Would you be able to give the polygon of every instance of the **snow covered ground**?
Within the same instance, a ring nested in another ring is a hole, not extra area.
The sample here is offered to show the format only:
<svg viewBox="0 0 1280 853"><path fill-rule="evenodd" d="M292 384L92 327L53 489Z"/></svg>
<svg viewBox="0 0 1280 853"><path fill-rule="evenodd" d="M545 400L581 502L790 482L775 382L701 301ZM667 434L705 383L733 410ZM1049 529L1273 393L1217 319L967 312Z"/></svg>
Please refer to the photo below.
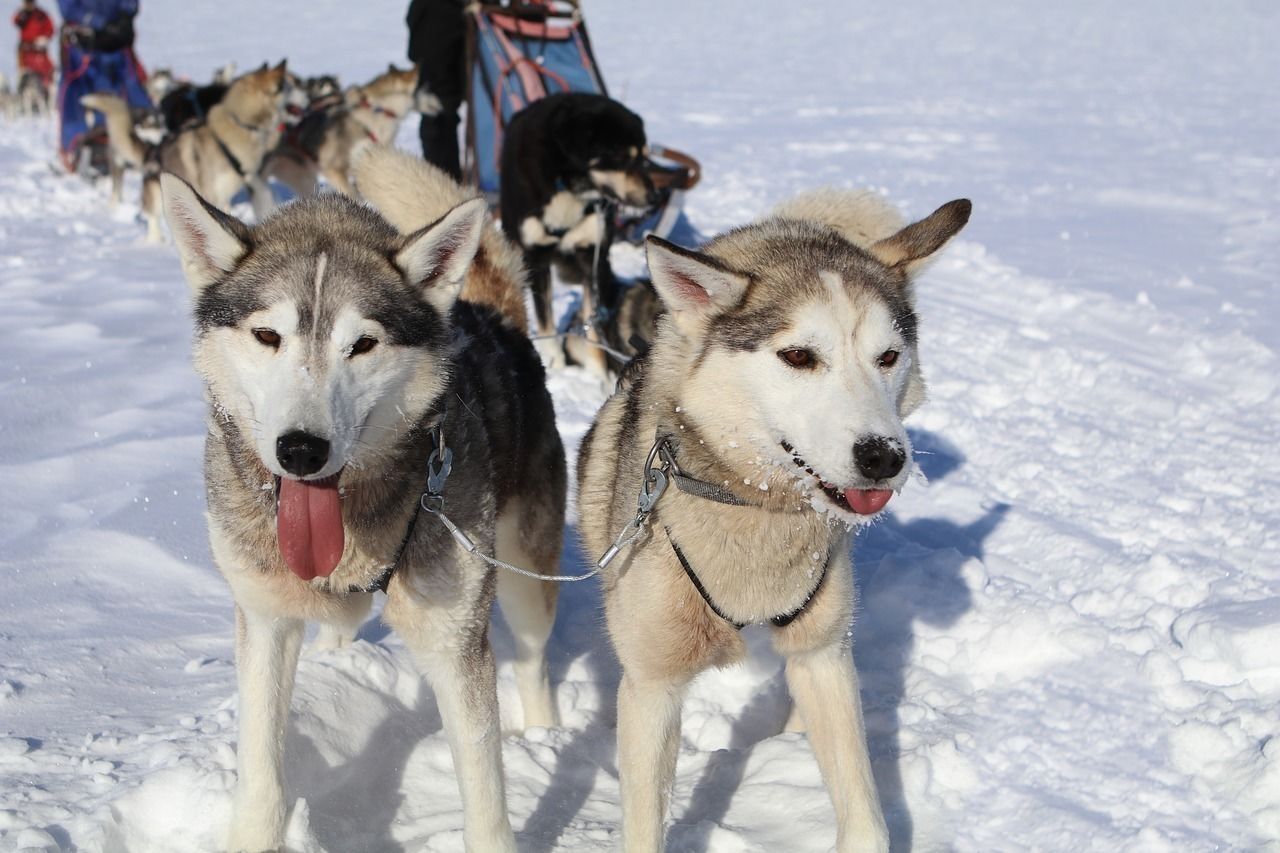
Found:
<svg viewBox="0 0 1280 853"><path fill-rule="evenodd" d="M1279 6L1266 2L1001 3L695 3L658 0L588 7L594 40L612 90L646 118L652 138L695 153L707 175L686 210L705 235L748 220L792 192L826 183L880 187L911 216L959 195L975 200L974 221L921 283L922 342L933 398L912 423L928 488L914 484L854 547L862 604L855 640L881 794L899 850L1280 850L1280 291ZM53 172L50 125L0 122L0 850L214 851L229 811L235 732L230 600L205 544L200 468L203 404L190 364L187 296L172 249L143 246L133 206L112 212L103 190ZM397 640L374 620L352 648L304 656L288 739L292 847L308 851L461 850L458 797L436 707ZM787 709L777 661L758 635L755 662L698 681L687 703L669 846L672 851L825 851L835 838L832 810L804 738L778 734ZM510 807L522 850L614 849L619 815L612 731L617 670L601 629L596 588L565 588L550 657L565 727L506 738ZM367 78L403 54L402 3L150 1L138 25L143 59L201 78L230 58L246 67L287 54L298 71ZM593 380L569 370L553 378L565 441L576 445L602 395ZM509 707L515 690L505 665L499 690ZM494 643L507 661L511 644L499 622Z"/></svg>

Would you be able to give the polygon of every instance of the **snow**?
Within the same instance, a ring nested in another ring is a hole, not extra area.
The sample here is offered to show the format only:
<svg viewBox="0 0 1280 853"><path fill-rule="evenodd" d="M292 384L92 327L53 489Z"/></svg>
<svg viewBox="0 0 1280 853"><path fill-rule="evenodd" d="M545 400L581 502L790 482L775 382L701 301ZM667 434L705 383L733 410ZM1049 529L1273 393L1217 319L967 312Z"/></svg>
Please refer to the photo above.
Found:
<svg viewBox="0 0 1280 853"><path fill-rule="evenodd" d="M1280 68L1280 8L1266 2L1086 2L1028 7L988 1L867 6L741 2L733 6L656 1L588 7L593 39L612 90L646 118L651 137L699 157L706 180L686 201L691 223L705 236L756 217L790 194L826 183L877 188L913 217L961 195L975 200L973 222L920 283L923 359L933 396L910 424L923 474L854 545L861 609L854 636L878 784L898 850L1280 850L1280 417L1277 288L1280 272L1280 113L1272 107ZM235 696L230 598L206 546L200 462L204 405L189 360L188 300L173 249L143 245L134 203L112 212L104 192L51 170L53 127L40 121L0 122L0 838L0 850L201 851L219 848L234 780ZM435 703L396 637L372 620L352 647L304 654L288 737L291 848L303 851L461 850L459 801ZM804 737L779 733L788 710L778 664L762 631L748 631L753 661L700 679L688 693L668 848L677 851L827 851L834 841L834 815ZM505 738L510 809L522 850L614 850L619 816L612 727L618 670L601 627L597 586L566 584L549 658L564 726ZM152 3L138 21L144 60L200 78L233 58L243 69L287 54L298 71L366 79L403 55L403 3L313 3ZM569 369L552 378L565 443L576 447L604 393L596 380ZM514 706L510 635L495 623L503 710ZM584 557L570 547L562 571L582 572ZM618 267L637 270L638 255L619 250Z"/></svg>

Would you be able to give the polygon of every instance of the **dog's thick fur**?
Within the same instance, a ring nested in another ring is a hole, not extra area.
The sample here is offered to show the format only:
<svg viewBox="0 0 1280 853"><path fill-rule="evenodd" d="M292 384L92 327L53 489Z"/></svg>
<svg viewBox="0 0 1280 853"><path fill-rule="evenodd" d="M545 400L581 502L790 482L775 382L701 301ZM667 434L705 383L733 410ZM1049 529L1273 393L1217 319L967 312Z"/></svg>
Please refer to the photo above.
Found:
<svg viewBox="0 0 1280 853"><path fill-rule="evenodd" d="M361 178L402 228L343 195L327 194L298 200L251 228L217 210L178 177L162 176L165 211L195 300L195 362L210 403L205 459L209 531L214 556L236 599L239 700L238 782L228 846L233 851L277 850L282 844L287 808L282 751L292 686L305 620L326 623L328 640L349 639L370 611L370 587L404 547L389 583L383 617L403 638L435 689L462 792L465 846L472 853L515 850L504 798L494 663L486 629L495 592L517 642L516 676L526 725L554 725L555 711L542 654L555 613L555 586L494 570L460 547L438 520L419 510L431 449L430 428L438 422L454 459L445 490L447 514L487 553L547 574L558 566L566 491L564 457L541 364L527 337L487 307L457 300L467 270L489 227L484 201L433 198L435 183L399 183L420 176L408 156L387 149L362 166ZM276 492L339 487L342 547L331 572L300 573L278 533ZM304 472L283 448L300 431L326 448Z"/></svg>
<svg viewBox="0 0 1280 853"><path fill-rule="evenodd" d="M222 210L226 210L238 192L248 189L256 215L264 216L275 204L271 189L259 174L266 156L279 142L282 124L290 117L289 107L305 96L290 85L285 62L273 67L266 65L235 80L220 100L210 108L205 121L188 126L163 141L156 155L156 168L147 170L143 180L142 211L148 222L148 240L161 241L159 222L163 214L159 178L161 171L176 175L196 188L200 195ZM118 137L112 133L113 146Z"/></svg>
<svg viewBox="0 0 1280 853"><path fill-rule="evenodd" d="M357 160L352 173L360 196L371 202L392 225L407 233L418 227L423 220L433 221L473 196L442 170L418 158L405 155L388 146L370 146ZM493 227L485 227L475 259L468 269L461 299L472 303L489 306L502 315L511 326L527 333L528 319L525 298L525 275L519 251Z"/></svg>
<svg viewBox="0 0 1280 853"><path fill-rule="evenodd" d="M583 315L591 319L599 307L611 312L616 306L618 286L609 263L609 248L614 238L612 221L592 206L603 198L640 208L652 203L654 190L646 172L646 138L642 118L606 96L565 92L540 99L514 116L506 129L502 153L500 208L504 233L524 250L539 333L546 336L557 331L551 301L553 264L565 283L588 283L594 278L595 288L584 286ZM576 361L605 370L606 361L601 349L581 346L571 353ZM597 330L589 326L587 336L599 341Z"/></svg>
<svg viewBox="0 0 1280 853"><path fill-rule="evenodd" d="M830 191L801 197L767 220L721 235L696 253L650 237L647 252L654 285L666 306L650 353L625 374L622 388L605 404L581 447L578 466L581 531L590 554L602 554L635 513L646 455L658 436L669 436L683 473L733 493L743 505L729 505L669 487L649 521L646 535L605 569L607 625L624 671L618 697L618 764L622 790L625 850L659 851L676 758L682 690L699 671L740 661L746 648L735 626L712 610L679 563L677 545L718 610L737 623L763 622L798 611L792 622L772 629L774 645L786 659L787 681L836 807L839 851L887 850L888 838L871 771L850 644L854 599L849 529L877 512L909 474L910 446L901 420L924 400L911 281L920 264L966 224L970 203L955 201L907 228L887 204L871 195ZM881 497L871 508L860 496Z"/></svg>
<svg viewBox="0 0 1280 853"><path fill-rule="evenodd" d="M264 172L286 184L299 196L316 191L317 178L322 176L332 187L348 195L354 195L351 179L352 165L358 151L371 144L392 144L400 125L414 106L419 72L412 68L401 70L393 65L365 85L353 87L346 92L344 101L328 108L309 112L284 139L268 160Z"/></svg>
<svg viewBox="0 0 1280 853"><path fill-rule="evenodd" d="M226 96L230 84L216 82L198 86L187 81L176 85L154 102L162 116L166 128L169 133L178 133L187 127L203 121L208 115L210 110Z"/></svg>

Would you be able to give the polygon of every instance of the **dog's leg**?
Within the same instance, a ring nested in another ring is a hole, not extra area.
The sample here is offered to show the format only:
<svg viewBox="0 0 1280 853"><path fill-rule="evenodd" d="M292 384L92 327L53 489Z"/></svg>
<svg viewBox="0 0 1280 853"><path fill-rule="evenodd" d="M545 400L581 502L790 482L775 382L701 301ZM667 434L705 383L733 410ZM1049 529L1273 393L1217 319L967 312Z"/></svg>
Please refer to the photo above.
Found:
<svg viewBox="0 0 1280 853"><path fill-rule="evenodd" d="M787 733L804 733L806 729L802 715L798 704L793 700L790 712L782 730Z"/></svg>
<svg viewBox="0 0 1280 853"><path fill-rule="evenodd" d="M659 853L663 848L665 816L675 770L684 682L667 679L641 680L624 671L618 694L618 764L623 816L623 846L626 853Z"/></svg>
<svg viewBox="0 0 1280 853"><path fill-rule="evenodd" d="M144 177L142 188L141 208L147 224L146 242L153 244L160 244L164 242L164 237L160 224L163 207L163 203L158 176L150 175Z"/></svg>
<svg viewBox="0 0 1280 853"><path fill-rule="evenodd" d="M547 368L557 369L565 367L565 357L564 348L559 339L553 337L558 331L553 311L553 299L550 260L546 252L525 252L525 265L528 272L529 289L533 299L538 340L535 341L535 346Z"/></svg>
<svg viewBox="0 0 1280 853"><path fill-rule="evenodd" d="M233 853L275 850L283 843L286 813L284 794L283 741L304 625L300 620L273 618L236 607L237 638L236 657L239 694L239 732L237 750L238 779L227 848Z"/></svg>
<svg viewBox="0 0 1280 853"><path fill-rule="evenodd" d="M535 726L548 727L557 725L558 717L549 682L545 657L545 648L555 620L557 590L555 584L529 578L507 571L500 571L497 580L497 594L504 618L514 637L516 654L514 670L522 707L524 729ZM557 563L555 551L538 560L523 543L524 528L522 508L517 504L507 508L497 521L495 535L495 554L498 559L545 574L555 574Z"/></svg>
<svg viewBox="0 0 1280 853"><path fill-rule="evenodd" d="M888 833L881 810L872 771L860 701L858 680L851 651L841 643L830 647L789 657L785 666L788 684L807 724L809 740L834 804L837 818L837 850L841 853L869 851L888 851Z"/></svg>
<svg viewBox="0 0 1280 853"><path fill-rule="evenodd" d="M515 853L515 843L506 808L505 788L501 756L501 736L496 689L496 669L487 631L491 597L483 596L475 604L458 603L443 611L439 604L429 605L411 588L412 582L398 572L390 584L383 618L401 635L434 690L453 760L463 804L464 844L468 853ZM487 567L470 557L459 572L463 576L482 577Z"/></svg>
<svg viewBox="0 0 1280 853"><path fill-rule="evenodd" d="M111 194L110 199L113 207L118 207L122 200L122 191L124 171L124 167L112 153L110 161Z"/></svg>
<svg viewBox="0 0 1280 853"><path fill-rule="evenodd" d="M324 178L333 189L351 198L361 198L355 190L346 172L337 168L322 169L322 174Z"/></svg>
<svg viewBox="0 0 1280 853"><path fill-rule="evenodd" d="M246 177L245 181L251 193L251 201L255 216L259 222L276 206L273 192L268 183L260 176L255 174Z"/></svg>

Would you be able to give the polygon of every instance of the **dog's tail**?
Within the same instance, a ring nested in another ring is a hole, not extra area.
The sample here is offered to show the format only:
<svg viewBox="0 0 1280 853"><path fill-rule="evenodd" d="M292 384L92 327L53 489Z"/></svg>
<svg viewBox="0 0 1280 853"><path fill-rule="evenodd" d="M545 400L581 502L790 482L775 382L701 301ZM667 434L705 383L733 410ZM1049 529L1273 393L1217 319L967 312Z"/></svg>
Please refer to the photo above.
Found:
<svg viewBox="0 0 1280 853"><path fill-rule="evenodd" d="M865 248L898 232L907 224L894 207L885 199L874 191L825 188L804 193L780 205L773 213L775 217L817 222L833 228L848 240L861 248Z"/></svg>
<svg viewBox="0 0 1280 853"><path fill-rule="evenodd" d="M414 156L385 145L370 145L358 155L352 172L358 192L402 233L411 233L437 221L458 204L475 197L475 192L460 185L443 171ZM521 255L496 228L486 228L474 261L468 272L461 295L464 300L494 308L513 326L527 333L528 327L525 293L527 285Z"/></svg>
<svg viewBox="0 0 1280 853"><path fill-rule="evenodd" d="M134 123L128 104L118 96L106 93L96 93L83 96L80 100L84 107L101 113L105 118L110 147L115 158L118 162L141 169L145 161L149 146L134 134Z"/></svg>

